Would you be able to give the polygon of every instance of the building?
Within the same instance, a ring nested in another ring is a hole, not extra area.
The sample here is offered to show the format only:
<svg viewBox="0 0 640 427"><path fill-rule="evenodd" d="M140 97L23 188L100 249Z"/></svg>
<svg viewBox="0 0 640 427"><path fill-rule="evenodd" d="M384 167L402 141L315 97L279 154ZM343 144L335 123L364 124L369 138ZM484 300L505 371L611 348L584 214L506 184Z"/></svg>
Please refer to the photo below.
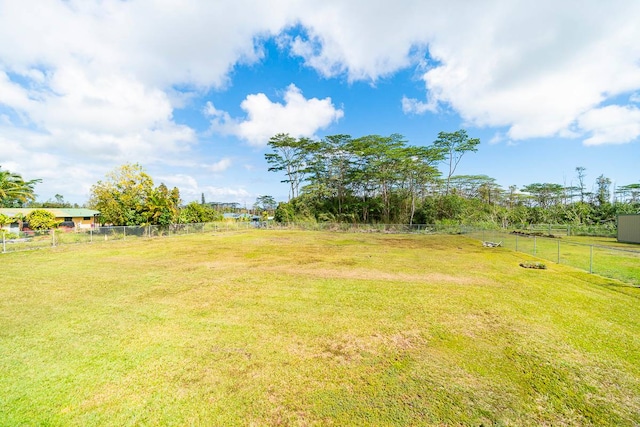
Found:
<svg viewBox="0 0 640 427"><path fill-rule="evenodd" d="M0 208L0 214L3 214L11 218L15 218L17 214L26 217L32 210L43 210L51 212L58 221L62 222L65 227L78 229L91 228L95 227L97 223L96 218L99 214L99 211L81 208ZM11 228L17 227L17 225Z"/></svg>
<svg viewBox="0 0 640 427"><path fill-rule="evenodd" d="M619 242L632 243L640 243L640 214L630 214L626 215L618 215L617 234L617 239Z"/></svg>

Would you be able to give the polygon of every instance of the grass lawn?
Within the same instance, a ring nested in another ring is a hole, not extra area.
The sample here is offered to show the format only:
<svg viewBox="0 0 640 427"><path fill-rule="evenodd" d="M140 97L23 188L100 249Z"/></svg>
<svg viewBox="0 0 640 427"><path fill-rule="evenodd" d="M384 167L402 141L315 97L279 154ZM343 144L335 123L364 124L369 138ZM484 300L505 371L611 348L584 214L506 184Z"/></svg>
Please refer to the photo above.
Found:
<svg viewBox="0 0 640 427"><path fill-rule="evenodd" d="M635 426L640 424L640 289L550 262L546 270L523 269L518 264L533 257L503 248L489 249L464 236L359 234L288 231L250 230L98 244L60 246L52 249L0 255L0 425L122 425L302 425L486 425L518 426L559 425Z"/></svg>
<svg viewBox="0 0 640 427"><path fill-rule="evenodd" d="M479 232L471 233L476 239L500 241L504 247L533 255L546 260L567 265L607 277L620 280L631 285L640 286L640 245L617 242L615 238L609 238L582 236L574 236L558 238L538 238L519 236L501 232Z"/></svg>

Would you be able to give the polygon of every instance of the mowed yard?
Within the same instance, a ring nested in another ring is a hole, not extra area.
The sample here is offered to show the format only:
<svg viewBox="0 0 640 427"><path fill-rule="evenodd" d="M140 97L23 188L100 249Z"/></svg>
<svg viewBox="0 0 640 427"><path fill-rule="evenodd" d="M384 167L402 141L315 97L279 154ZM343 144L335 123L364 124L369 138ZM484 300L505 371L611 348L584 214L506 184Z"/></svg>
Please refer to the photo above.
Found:
<svg viewBox="0 0 640 427"><path fill-rule="evenodd" d="M102 426L151 425L253 426L476 425L523 426L594 425L631 426L640 424L640 289L546 261L548 270L523 269L518 264L532 257L503 248L484 249L480 242L462 236L400 235L253 230L73 246L0 255L0 425Z"/></svg>

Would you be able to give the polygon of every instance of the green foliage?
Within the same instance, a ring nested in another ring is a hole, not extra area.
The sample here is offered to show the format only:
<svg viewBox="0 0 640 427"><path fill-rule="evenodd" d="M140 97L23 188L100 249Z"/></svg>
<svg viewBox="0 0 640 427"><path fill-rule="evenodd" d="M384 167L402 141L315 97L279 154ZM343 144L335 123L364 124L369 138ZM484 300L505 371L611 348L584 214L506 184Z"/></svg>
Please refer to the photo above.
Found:
<svg viewBox="0 0 640 427"><path fill-rule="evenodd" d="M437 139L433 142L433 147L441 153L443 159L448 166L448 171L446 189L445 194L449 195L450 185L450 180L454 173L460 161L466 152L476 152L480 143L479 138L470 138L467 134L466 130L462 129L454 132L440 132Z"/></svg>
<svg viewBox="0 0 640 427"><path fill-rule="evenodd" d="M282 202L278 204L278 205L275 211L274 220L280 223L291 223L296 221L296 216L295 209L292 203L288 202Z"/></svg>
<svg viewBox="0 0 640 427"><path fill-rule="evenodd" d="M28 222L30 229L35 230L48 230L57 227L60 221L56 220L54 214L49 211L40 209L35 209L28 214L25 218L26 222Z"/></svg>
<svg viewBox="0 0 640 427"><path fill-rule="evenodd" d="M79 208L78 204L73 204L65 201L63 196L59 194L55 194L53 201L52 199L47 200L43 202L31 202L27 205L31 208Z"/></svg>
<svg viewBox="0 0 640 427"><path fill-rule="evenodd" d="M348 135L330 135L319 141L293 138L285 134L278 134L271 139L270 145L274 152L265 155L270 165L269 171L285 173L285 182L290 184L289 199L290 204L281 206L276 216L283 221L303 221L370 223L434 224L446 220L462 224L490 223L496 226L507 227L514 224L551 223L586 225L614 223L617 214L640 212L640 183L621 186L616 192L617 202L609 203L611 180L603 176L597 178L598 191L592 194L586 192L584 168L577 167L579 187L568 187L553 183L535 183L524 186L521 193L514 184L506 190L500 187L494 178L484 175L453 175L464 154L477 151L481 140L470 138L463 129L452 133L441 132L432 146L418 147L409 145L401 135L393 134L389 136L371 135L355 138ZM434 165L444 161L447 169L446 178L440 179L440 173ZM263 209L263 204L257 201L255 207Z"/></svg>
<svg viewBox="0 0 640 427"><path fill-rule="evenodd" d="M8 232L5 230L3 228L0 232L3 236L5 240L19 239L19 235L15 233Z"/></svg>
<svg viewBox="0 0 640 427"><path fill-rule="evenodd" d="M271 166L268 170L274 172L285 171L286 178L280 182L289 183L290 187L289 192L289 199L297 197L300 184L303 180L306 173L306 168L305 157L308 152L308 146L312 141L306 138L296 139L287 134L277 134L269 140L268 145L274 152L265 154L265 159Z"/></svg>
<svg viewBox="0 0 640 427"><path fill-rule="evenodd" d="M26 181L20 175L0 168L0 207L8 208L13 207L19 207L28 202L35 200L34 188L36 184L41 182L41 180L37 179Z"/></svg>
<svg viewBox="0 0 640 427"><path fill-rule="evenodd" d="M165 227L178 221L180 198L179 192L176 187L170 192L162 182L158 187L149 191L146 201L145 208L147 220L147 224L163 226Z"/></svg>
<svg viewBox="0 0 640 427"><path fill-rule="evenodd" d="M8 225L12 223L13 221L10 217L1 213L0 214L0 228L6 225Z"/></svg>
<svg viewBox="0 0 640 427"><path fill-rule="evenodd" d="M534 183L523 187L523 191L531 195L537 206L543 209L549 208L550 206L561 202L564 192L563 186L559 184L547 183Z"/></svg>
<svg viewBox="0 0 640 427"><path fill-rule="evenodd" d="M273 196L263 195L256 198L256 202L254 204L254 209L262 211L272 212L277 208L277 203Z"/></svg>
<svg viewBox="0 0 640 427"><path fill-rule="evenodd" d="M545 269L547 268L545 264L541 262L527 261L523 262L522 261L519 265L524 268L535 269Z"/></svg>
<svg viewBox="0 0 640 427"><path fill-rule="evenodd" d="M208 205L199 204L194 201L180 209L179 220L180 223L204 223L222 220L222 215L217 211Z"/></svg>
<svg viewBox="0 0 640 427"><path fill-rule="evenodd" d="M100 211L100 220L102 224L134 226L147 224L164 226L177 222L178 218L180 199L179 189L175 188L170 191L163 183L155 189L152 179L139 164L125 164L108 173L104 181L98 181L91 189L91 197L88 204L92 208Z"/></svg>

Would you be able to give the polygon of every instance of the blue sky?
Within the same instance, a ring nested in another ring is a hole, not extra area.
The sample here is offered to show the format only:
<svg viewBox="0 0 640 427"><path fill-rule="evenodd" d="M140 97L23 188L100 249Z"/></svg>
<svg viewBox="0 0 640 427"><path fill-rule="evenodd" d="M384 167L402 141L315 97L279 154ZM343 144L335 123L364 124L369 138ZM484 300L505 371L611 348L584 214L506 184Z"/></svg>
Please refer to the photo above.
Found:
<svg viewBox="0 0 640 427"><path fill-rule="evenodd" d="M44 179L35 189L42 201L61 193L69 201L83 203L88 199L91 186L124 162L141 163L156 182L179 187L184 201L199 200L202 192L207 200L251 204L262 194L286 201L287 189L277 174L267 172L264 156L268 137L281 132L317 138L342 133L354 136L399 133L414 145L429 145L440 131L463 129L482 141L479 151L463 158L457 174L488 174L504 187L541 182L576 184L576 166L585 167L589 187L602 173L619 186L640 181L640 7L637 1L534 2L493 0L476 4L460 1L337 1L197 1L163 2L145 0L23 1L0 0L0 165L29 179Z"/></svg>

